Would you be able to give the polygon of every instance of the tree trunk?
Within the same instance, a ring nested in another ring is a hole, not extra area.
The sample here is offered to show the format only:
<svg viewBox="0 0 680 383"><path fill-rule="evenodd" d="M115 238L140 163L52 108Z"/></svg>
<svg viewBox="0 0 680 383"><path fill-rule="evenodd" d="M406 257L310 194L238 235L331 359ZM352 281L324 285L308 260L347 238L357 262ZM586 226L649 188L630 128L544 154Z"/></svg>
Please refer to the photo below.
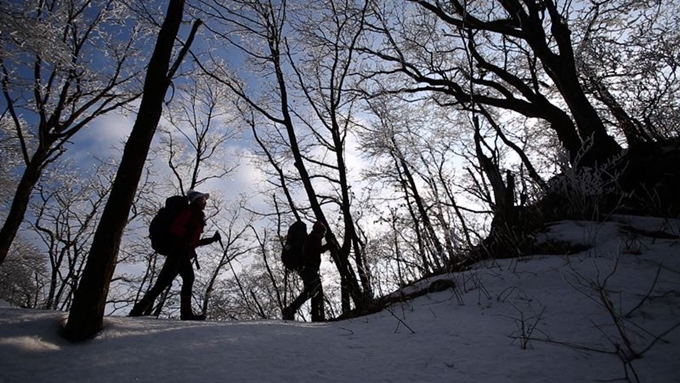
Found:
<svg viewBox="0 0 680 383"><path fill-rule="evenodd" d="M399 158L400 165L407 182L410 189L424 228L426 236L435 248L435 254L433 254L434 269L429 271L437 271L443 269L443 265L442 260L445 264L447 261L444 257L445 253L444 248L438 238L428 214L425 204L418 191L417 185L405 159Z"/></svg>
<svg viewBox="0 0 680 383"><path fill-rule="evenodd" d="M8 216L0 232L0 266L7 257L10 248L23 221L29 202L31 193L41 176L41 165L44 161L46 153L41 145L33 156L27 166L17 187Z"/></svg>
<svg viewBox="0 0 680 383"><path fill-rule="evenodd" d="M81 341L93 337L102 328L106 299L111 278L113 274L121 239L150 145L162 112L162 105L170 80L168 73L172 49L182 20L184 0L170 0L166 17L159 33L155 48L150 60L144 85L144 93L135 123L125 147L123 155L111 192L95 234L86 265L69 314L65 335L70 341Z"/></svg>
<svg viewBox="0 0 680 383"><path fill-rule="evenodd" d="M350 209L351 198L350 197L346 166L345 162L344 155L339 149L344 145L344 141L339 134L340 128L337 123L333 123L333 140L336 150L336 157L339 180L341 185L340 190L343 202L341 206L345 230L343 247L341 250L341 256L347 260L353 246L355 253L355 262L363 290L363 295L364 299L368 299L372 298L372 294L369 279L369 273L365 261L365 254L363 254L360 247L352 245L359 239L356 230Z"/></svg>
<svg viewBox="0 0 680 383"><path fill-rule="evenodd" d="M611 93L601 79L591 74L592 72L586 65L582 65L583 70L586 74L588 84L593 91L595 97L605 105L616 120L627 141L629 147L635 146L643 142L654 142L653 138L649 136L645 130L639 128L639 123L633 119Z"/></svg>
<svg viewBox="0 0 680 383"><path fill-rule="evenodd" d="M583 156L581 165L591 165L597 163L601 164L613 156L620 153L622 149L611 136L607 134L606 129L600 117L591 103L587 98L578 80L573 58L571 63L560 60L555 63L552 73L556 74L554 79L561 93L568 105L574 119L582 141L586 141L592 138L592 146Z"/></svg>
<svg viewBox="0 0 680 383"><path fill-rule="evenodd" d="M498 166L497 162L485 155L481 146L482 138L480 132L479 121L477 117L474 117L475 132L474 136L475 144L475 152L481 168L483 172L486 176L492 188L494 196L494 201L492 207L494 214L494 220L498 220L504 222L507 218L509 211L513 208L514 204L513 193L507 189L502 177L501 171Z"/></svg>
<svg viewBox="0 0 680 383"><path fill-rule="evenodd" d="M559 54L555 54L548 45L541 20L533 13L530 22L523 26L526 36L526 40L532 47L537 56L545 67L546 72L555 83L568 106L574 119L582 141L592 140L592 146L583 157L581 165L590 165L603 162L621 152L621 148L612 137L608 135L601 118L587 97L579 81L575 58L572 46L571 33L554 1L546 1L545 5L550 15L552 35L559 50ZM533 3L528 2L526 6L533 7Z"/></svg>

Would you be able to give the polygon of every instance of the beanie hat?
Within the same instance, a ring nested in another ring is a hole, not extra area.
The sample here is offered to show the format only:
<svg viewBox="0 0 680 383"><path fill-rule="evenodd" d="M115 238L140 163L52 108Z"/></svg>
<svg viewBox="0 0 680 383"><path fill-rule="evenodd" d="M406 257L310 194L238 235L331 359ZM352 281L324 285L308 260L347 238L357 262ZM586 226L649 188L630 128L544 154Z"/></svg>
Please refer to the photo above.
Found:
<svg viewBox="0 0 680 383"><path fill-rule="evenodd" d="M210 194L206 193L202 193L194 190L189 190L187 193L187 197L191 203L202 197L206 199L208 199Z"/></svg>
<svg viewBox="0 0 680 383"><path fill-rule="evenodd" d="M325 232L326 228L324 224L320 221L316 221L313 226L313 230L316 231L320 231Z"/></svg>

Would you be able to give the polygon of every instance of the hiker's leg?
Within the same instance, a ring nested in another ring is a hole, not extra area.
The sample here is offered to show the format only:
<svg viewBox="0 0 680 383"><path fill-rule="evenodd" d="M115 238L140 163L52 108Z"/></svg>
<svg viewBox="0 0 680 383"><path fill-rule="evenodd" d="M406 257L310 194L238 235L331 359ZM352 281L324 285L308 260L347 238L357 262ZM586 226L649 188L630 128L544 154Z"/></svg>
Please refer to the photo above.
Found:
<svg viewBox="0 0 680 383"><path fill-rule="evenodd" d="M197 315L193 313L191 305L192 294L192 290L195 277L191 260L188 256L184 256L180 263L179 270L179 274L182 279L182 286L180 294L180 312L182 320L205 320L205 315Z"/></svg>
<svg viewBox="0 0 680 383"><path fill-rule="evenodd" d="M192 294L193 285L195 278L195 276L192 264L192 260L188 256L184 255L179 258L178 272L182 280L182 285L180 295L184 296L186 295L191 296Z"/></svg>
<svg viewBox="0 0 680 383"><path fill-rule="evenodd" d="M312 296L312 293L315 286L313 282L314 282L314 273L308 269L304 269L299 273L303 281L304 287L303 291L284 311L283 315L283 319L290 320L294 320L294 315L304 303L307 300Z"/></svg>
<svg viewBox="0 0 680 383"><path fill-rule="evenodd" d="M309 294L306 288L285 310L284 308L283 317L284 320L294 320L294 315L304 303L308 298Z"/></svg>
<svg viewBox="0 0 680 383"><path fill-rule="evenodd" d="M174 255L166 256L166 260L156 282L151 290L146 294L154 301L167 287L171 285L174 279L179 273L180 258Z"/></svg>
<svg viewBox="0 0 680 383"><path fill-rule="evenodd" d="M315 278L311 284L311 318L313 322L324 321L325 319L322 285L317 273Z"/></svg>
<svg viewBox="0 0 680 383"><path fill-rule="evenodd" d="M172 282L179 272L178 268L179 264L177 256L167 256L164 264L154 285L137 304L136 303L131 311L130 310L129 316L140 316L144 314L144 312L151 308L155 300Z"/></svg>
<svg viewBox="0 0 680 383"><path fill-rule="evenodd" d="M180 320L206 320L205 314L194 314L191 307L191 303L192 295L180 295L180 302L181 305L180 310Z"/></svg>

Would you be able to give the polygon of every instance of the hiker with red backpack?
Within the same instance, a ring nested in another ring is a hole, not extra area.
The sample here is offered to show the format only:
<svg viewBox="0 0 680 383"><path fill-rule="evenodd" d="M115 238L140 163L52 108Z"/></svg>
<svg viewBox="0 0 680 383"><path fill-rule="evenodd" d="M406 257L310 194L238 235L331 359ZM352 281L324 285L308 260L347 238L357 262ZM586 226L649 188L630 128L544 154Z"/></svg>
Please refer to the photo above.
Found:
<svg viewBox="0 0 680 383"><path fill-rule="evenodd" d="M325 317L323 301L323 294L319 271L321 260L321 254L329 249L329 244L322 245L322 240L327 230L322 222L318 221L314 223L311 233L306 236L302 253L297 255L301 258L299 267L295 269L303 280L304 288L301 294L287 307L283 311L283 320L293 320L296 312L303 305L305 301L311 298L311 320L314 322L319 321L323 321Z"/></svg>
<svg viewBox="0 0 680 383"><path fill-rule="evenodd" d="M205 320L205 314L194 314L191 307L192 289L195 276L192 265L192 261L196 256L195 248L220 241L221 237L218 231L210 238L200 238L205 225L205 216L204 211L209 194L191 190L186 195L189 204L178 209L176 217L172 217L167 225L168 235L163 235L162 240L158 241L159 234L154 234L155 226L163 226L152 222L150 230L154 249L161 248L155 242L163 242L167 245L159 253L166 255L166 260L155 284L131 310L129 316L134 317L142 315L151 308L156 298L169 286L178 274L182 279L182 285L180 295L180 319L185 320ZM157 217L163 215L160 211Z"/></svg>

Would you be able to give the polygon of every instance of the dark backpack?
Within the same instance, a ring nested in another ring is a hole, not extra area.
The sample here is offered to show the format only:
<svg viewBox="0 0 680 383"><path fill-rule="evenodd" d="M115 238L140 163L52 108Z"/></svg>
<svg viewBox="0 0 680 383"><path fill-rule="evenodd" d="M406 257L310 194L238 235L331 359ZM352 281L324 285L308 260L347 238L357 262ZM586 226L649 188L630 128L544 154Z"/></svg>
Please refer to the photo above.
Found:
<svg viewBox="0 0 680 383"><path fill-rule="evenodd" d="M161 208L151 221L149 228L149 234L151 241L152 248L158 253L162 255L168 255L180 245L180 239L170 234L170 229L174 221L184 209L188 207L189 203L188 199L184 196L173 196L166 199L165 203L165 207Z"/></svg>
<svg viewBox="0 0 680 383"><path fill-rule="evenodd" d="M283 247L281 258L282 262L287 269L293 271L300 271L304 264L303 260L304 246L307 236L306 224L301 221L297 221L289 227L285 243Z"/></svg>

